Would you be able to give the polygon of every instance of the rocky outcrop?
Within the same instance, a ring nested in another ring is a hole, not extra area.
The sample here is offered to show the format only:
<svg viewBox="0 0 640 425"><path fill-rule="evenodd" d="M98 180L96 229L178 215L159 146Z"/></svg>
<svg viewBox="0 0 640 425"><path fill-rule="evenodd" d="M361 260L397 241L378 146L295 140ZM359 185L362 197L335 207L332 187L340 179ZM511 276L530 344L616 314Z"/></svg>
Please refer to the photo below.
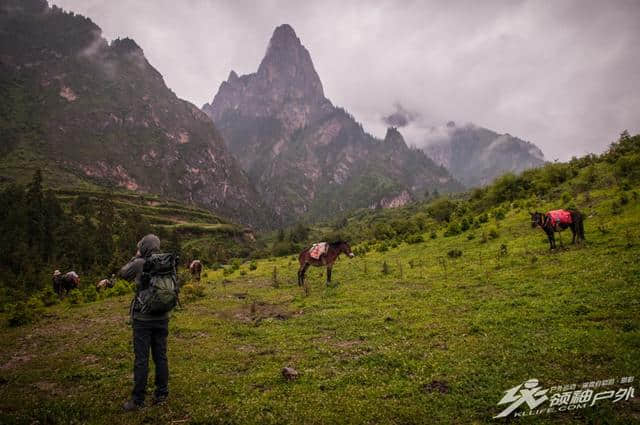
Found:
<svg viewBox="0 0 640 425"><path fill-rule="evenodd" d="M157 194L200 205L247 224L262 226L274 221L246 175L226 147L220 134L206 114L190 103L177 98L165 84L161 75L147 61L141 48L131 38L118 39L109 44L101 35L101 29L88 19L50 6L43 0L9 0L0 5L0 38L11 42L0 43L0 94L11 111L24 111L31 116L28 128L12 128L7 133L6 155L28 151L51 164L45 173L55 166L60 166L94 182Z"/></svg>
<svg viewBox="0 0 640 425"><path fill-rule="evenodd" d="M428 189L444 192L461 188L444 168L438 166L421 151L408 148L401 134L392 127L383 141L365 132L361 125L346 111L335 106L325 97L320 79L315 70L309 53L290 26L285 24L276 28L257 72L239 77L233 70L226 81L222 83L210 104L204 104L203 109L219 128L226 142L267 202L279 214L292 221L304 216L319 217L353 208L365 208L395 197L404 192L418 198Z"/></svg>

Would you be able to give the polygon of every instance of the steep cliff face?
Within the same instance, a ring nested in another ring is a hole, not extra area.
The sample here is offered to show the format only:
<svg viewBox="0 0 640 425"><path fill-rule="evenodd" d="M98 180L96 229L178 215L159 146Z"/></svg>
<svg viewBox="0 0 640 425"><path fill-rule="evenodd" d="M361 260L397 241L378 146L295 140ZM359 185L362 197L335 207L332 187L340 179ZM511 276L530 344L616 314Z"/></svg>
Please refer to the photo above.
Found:
<svg viewBox="0 0 640 425"><path fill-rule="evenodd" d="M444 166L459 180L467 187L485 185L489 183L495 178L506 172L518 173L526 169L537 167L544 164L544 156L541 150L535 145L507 134L499 134L490 130L470 124L459 127L451 122L447 124L447 132L448 136L439 142L426 146L424 150L435 162Z"/></svg>
<svg viewBox="0 0 640 425"><path fill-rule="evenodd" d="M282 25L275 29L265 56L256 73L240 76L232 71L227 81L222 83L211 104L205 104L202 109L211 117L245 170L262 193L267 203L290 221L304 215L315 217L352 208L385 205L382 199L392 199L406 192L412 197L420 197L425 189L444 191L459 189L460 185L443 168L438 166L421 151L408 148L399 132L391 128L384 140L377 139L368 134L352 116L325 98L321 82L315 70L309 53L289 25Z"/></svg>
<svg viewBox="0 0 640 425"><path fill-rule="evenodd" d="M89 19L48 6L45 0L12 1L0 3L0 89L5 103L0 116L0 124L7 130L3 139L5 159L19 160L18 152L29 152L49 164L101 184L122 186L132 190L154 193L198 204L248 224L263 225L273 220L262 206L259 195L226 147L221 136L209 118L195 106L178 98L166 86L161 75L148 63L141 48L132 40L125 38L108 43L101 36L101 30ZM11 171L4 167L1 172L11 179ZM14 125L24 119L25 126Z"/></svg>

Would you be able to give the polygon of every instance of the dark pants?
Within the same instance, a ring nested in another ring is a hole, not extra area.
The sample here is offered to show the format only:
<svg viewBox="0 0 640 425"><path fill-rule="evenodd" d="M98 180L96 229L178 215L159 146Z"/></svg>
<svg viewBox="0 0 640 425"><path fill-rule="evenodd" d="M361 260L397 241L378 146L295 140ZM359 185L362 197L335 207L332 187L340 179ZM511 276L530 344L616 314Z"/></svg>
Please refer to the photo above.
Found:
<svg viewBox="0 0 640 425"><path fill-rule="evenodd" d="M138 404L142 404L145 398L148 373L149 350L151 349L152 356L155 366L155 398L168 396L168 367L167 350L168 320L158 320L146 321L133 319L133 343L135 356L134 365L134 387L132 393L133 401Z"/></svg>

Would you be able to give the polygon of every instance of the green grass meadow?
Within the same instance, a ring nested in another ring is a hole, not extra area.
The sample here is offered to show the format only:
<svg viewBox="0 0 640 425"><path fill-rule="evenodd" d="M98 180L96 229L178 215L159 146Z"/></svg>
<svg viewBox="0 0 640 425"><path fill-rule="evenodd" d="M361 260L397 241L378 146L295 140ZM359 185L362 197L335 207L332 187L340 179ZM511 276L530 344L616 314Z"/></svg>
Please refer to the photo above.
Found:
<svg viewBox="0 0 640 425"><path fill-rule="evenodd" d="M506 422L492 418L507 406L496 406L506 390L534 377L545 387L633 376L640 380L640 202L634 199L612 216L608 192L596 192L580 207L587 215L585 245L570 245L570 231L561 234L564 247L550 253L544 232L530 227L527 210L511 209L505 219L453 237L423 235L425 243L403 244L386 252L369 252L351 260L343 256L333 269L334 286L324 286L324 269L312 268L308 274L308 294L296 285L297 259L291 256L256 261L255 271L246 263L232 273L207 269L202 278L203 297L183 290L183 309L174 311L169 334L170 399L164 406L149 406L136 413L123 413L120 406L130 395L133 359L130 326L126 323L130 295L73 306L65 302L49 308L40 322L16 328L0 327L0 423L154 424L158 423L295 424L473 424ZM606 400L586 409L513 419L510 423L539 424L640 424L640 401L636 398L614 404ZM300 372L297 380L286 381L280 373L286 365ZM498 238L485 238L488 227L497 227ZM452 249L463 251L456 259L446 254ZM153 388L153 374L151 370L148 402Z"/></svg>

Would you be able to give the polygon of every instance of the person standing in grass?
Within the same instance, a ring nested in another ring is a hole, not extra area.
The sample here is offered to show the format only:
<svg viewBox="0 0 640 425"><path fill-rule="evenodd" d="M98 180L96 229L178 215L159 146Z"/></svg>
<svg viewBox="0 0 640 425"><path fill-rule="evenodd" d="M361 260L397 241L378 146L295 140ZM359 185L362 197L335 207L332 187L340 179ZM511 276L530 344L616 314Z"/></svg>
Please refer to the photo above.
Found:
<svg viewBox="0 0 640 425"><path fill-rule="evenodd" d="M157 309L158 295L161 301L167 301L167 289L157 289L162 284L151 269L156 268L159 261L171 261L173 285L175 285L175 260L171 254L159 254L160 246L160 240L156 235L148 234L137 243L138 250L135 257L118 272L119 277L129 281L135 281L136 287L136 296L132 303L131 312L132 318L134 359L134 385L131 399L126 402L123 407L125 411L135 411L144 405L148 373L148 361L150 348L155 366L155 381L154 404L162 403L168 398L168 380L169 374L167 352L167 344L169 312L176 304L169 299L168 305ZM177 286L173 286L173 291L177 293ZM170 268L168 273L162 275L167 277L171 272ZM166 292L163 300L161 290ZM148 308L154 301L153 308Z"/></svg>

